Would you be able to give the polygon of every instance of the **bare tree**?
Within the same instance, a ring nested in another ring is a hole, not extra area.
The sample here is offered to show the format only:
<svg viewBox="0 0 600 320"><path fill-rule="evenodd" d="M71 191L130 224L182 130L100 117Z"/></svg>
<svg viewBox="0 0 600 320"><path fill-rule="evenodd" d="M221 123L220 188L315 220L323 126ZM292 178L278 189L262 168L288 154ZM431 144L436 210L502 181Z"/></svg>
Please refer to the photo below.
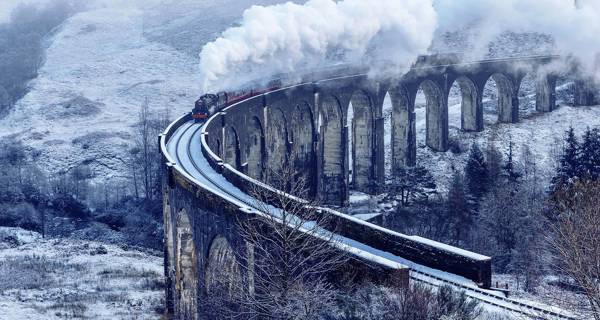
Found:
<svg viewBox="0 0 600 320"><path fill-rule="evenodd" d="M434 194L437 187L434 179L428 170L421 166L416 166L414 167L400 167L395 170L392 179L387 187L390 195L393 198L399 198L401 206L406 206L410 205L411 201L427 199L430 195Z"/></svg>
<svg viewBox="0 0 600 320"><path fill-rule="evenodd" d="M137 137L136 144L139 151L139 158L140 162L137 164L141 167L142 173L143 187L146 199L151 201L153 196L151 183L152 161L152 154L154 142L154 136L152 135L151 118L148 99L146 98L144 102L141 106L138 114Z"/></svg>
<svg viewBox="0 0 600 320"><path fill-rule="evenodd" d="M254 206L261 214L254 213L238 221L239 234L248 249L246 254L237 255L237 269L248 276L232 280L231 278L221 280L219 294L213 291L208 294L216 300L217 311L222 314L224 307L232 318L257 319L316 319L335 304L336 291L327 278L346 263L347 257L333 246L337 240L333 233L326 231L320 227L328 223L326 216L319 212L314 201L303 202L289 197L282 193L274 193L256 186L251 193L256 200ZM273 187L308 200L308 190L306 182L302 175L297 175L291 167L285 165L281 172L271 173Z"/></svg>
<svg viewBox="0 0 600 320"><path fill-rule="evenodd" d="M138 199L141 190L145 199L150 202L154 201L159 193L160 185L160 158L156 138L161 131L168 125L170 116L168 108L161 114L152 113L149 107L149 101L147 97L140 107L136 132L135 146L130 149L130 163L132 172L133 184L136 197ZM141 183L141 187L137 186Z"/></svg>
<svg viewBox="0 0 600 320"><path fill-rule="evenodd" d="M576 311L581 314L582 318L600 320L600 188L600 181L585 181L575 183L572 187L561 191L554 197L557 213L553 220L549 223L547 239L550 250L554 257L554 267L562 274L566 275L584 294L587 299L585 306L581 306Z"/></svg>
<svg viewBox="0 0 600 320"><path fill-rule="evenodd" d="M79 165L71 170L70 177L72 181L74 191L74 195L77 199L84 200L88 193L88 181L94 176L89 166L85 165Z"/></svg>

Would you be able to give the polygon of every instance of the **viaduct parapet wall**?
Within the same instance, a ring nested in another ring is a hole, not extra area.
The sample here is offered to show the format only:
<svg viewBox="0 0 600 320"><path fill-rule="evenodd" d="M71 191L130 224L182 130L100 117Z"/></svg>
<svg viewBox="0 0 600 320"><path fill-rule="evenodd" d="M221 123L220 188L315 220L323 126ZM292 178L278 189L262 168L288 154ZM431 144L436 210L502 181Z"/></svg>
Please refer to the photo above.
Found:
<svg viewBox="0 0 600 320"><path fill-rule="evenodd" d="M312 194L328 205L345 205L350 189L373 193L385 182L383 103L388 93L392 103L392 168L416 165L416 127L415 102L418 90L422 88L426 97L426 143L433 151L448 151L448 97L453 83L458 83L462 93L462 129L466 131L480 131L484 129L483 114L483 91L487 80L494 79L498 88L498 122L513 123L519 121L519 89L525 74L532 73L536 79L536 110L549 113L556 108L556 75L544 71L557 57L535 57L520 59L496 60L457 64L423 60L406 74L396 80L374 80L365 75L329 77L283 88L242 101L214 114L193 139L201 140L201 149L194 155L188 146L186 153L192 157L202 157L214 172L243 192L259 187L269 192L279 192L269 186L270 170L276 171L287 163L310 182ZM165 274L167 278L167 304L169 311L184 319L200 319L207 315L204 300L210 296L210 283L217 273L236 274L241 277L248 277L236 267L238 258L250 254L248 247L241 238L236 223L252 214L248 206L200 181L185 167L189 165L178 157L179 149L169 148L177 132L190 123L192 117L188 115L175 121L159 139L164 163L163 172L165 243ZM460 276L484 288L491 287L491 259L419 237L403 235L354 218L331 209L321 208L322 214L331 216L330 223L322 227L367 248L364 255L353 256L348 266L359 281L407 283L409 266L398 264L398 259ZM577 80L574 103L584 105L594 104L593 90L586 82ZM347 125L349 112L353 114L353 124Z"/></svg>

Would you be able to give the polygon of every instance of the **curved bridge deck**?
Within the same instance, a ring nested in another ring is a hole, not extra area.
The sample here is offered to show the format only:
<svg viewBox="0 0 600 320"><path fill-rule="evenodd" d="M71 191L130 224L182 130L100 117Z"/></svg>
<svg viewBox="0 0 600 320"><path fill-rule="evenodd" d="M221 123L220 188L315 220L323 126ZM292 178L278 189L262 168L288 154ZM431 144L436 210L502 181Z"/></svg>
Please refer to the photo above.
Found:
<svg viewBox="0 0 600 320"><path fill-rule="evenodd" d="M192 123L190 115L185 115L172 124L161 137L160 142L165 168L166 273L170 282L179 282L180 266L173 254L182 239L197 237L198 253L190 252L194 272L202 273L207 268L210 243L218 233L228 233L233 242L236 236L231 217L242 215L275 215L280 211L260 212L267 205L256 201L247 191L257 187L267 192L282 194L265 183L265 167L277 168L294 156L294 168L315 184L314 193L329 204L341 204L347 199L350 179L357 190L374 191L370 185L373 181L384 182L384 134L382 108L384 97L389 93L392 101L392 168L415 165L416 158L415 99L420 86L424 89L427 100L427 145L435 151L446 151L448 147L448 94L454 82L459 83L462 93L462 129L466 131L483 131L483 89L487 81L493 78L498 85L499 122L518 122L519 85L527 72L537 72L536 109L540 112L551 112L555 106L556 74L548 73L545 66L555 61L558 57L531 57L518 59L502 59L469 63L422 59L406 74L396 80L375 81L352 70L343 70L337 75L330 72L312 74L303 84L282 88L241 101L222 110L211 110L213 116L203 125ZM318 208L322 214L332 218L326 225L318 225L317 237L325 234L335 236L331 245L353 257L365 274L374 274L376 279L390 278L398 272L410 272L410 279L433 286L449 285L465 291L468 296L488 306L532 317L564 319L574 319L561 310L506 298L503 294L489 289L491 285L491 258L416 236L404 235L327 208ZM353 143L353 165L348 162L348 141L351 134ZM349 105L353 106L354 124L349 128L345 121L348 117ZM583 88L580 97L592 97ZM302 204L302 199L285 195ZM176 212L192 213L191 218L181 214ZM195 219L199 222L178 223Z"/></svg>
<svg viewBox="0 0 600 320"><path fill-rule="evenodd" d="M481 302L490 307L523 315L538 317L564 319L572 319L570 316L563 314L561 310L554 310L548 307L542 307L507 298L501 293L491 290L482 289L474 282L461 276L424 266L349 238L337 235L336 238L341 249L360 259L380 265L386 268L397 269L410 268L410 278L414 281L433 286L449 285L460 290L464 290L468 296ZM212 168L202 151L202 126L190 121L185 121L174 131L166 144L167 154L171 166L200 187L228 201L243 211L257 214L257 200L228 181L219 173ZM327 232L324 228L323 232Z"/></svg>

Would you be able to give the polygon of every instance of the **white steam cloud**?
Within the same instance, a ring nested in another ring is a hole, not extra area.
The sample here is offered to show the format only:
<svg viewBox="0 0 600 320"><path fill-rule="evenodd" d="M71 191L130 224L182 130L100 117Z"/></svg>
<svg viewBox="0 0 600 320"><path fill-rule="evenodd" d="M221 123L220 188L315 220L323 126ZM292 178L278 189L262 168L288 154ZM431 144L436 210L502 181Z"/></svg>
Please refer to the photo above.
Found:
<svg viewBox="0 0 600 320"><path fill-rule="evenodd" d="M538 33L551 35L554 41L556 53L566 56L574 56L582 63L583 71L600 80L599 58L600 48L600 1L595 0L462 0L435 0L435 7L439 17L439 31L456 31L468 29L473 31L474 38L470 40L475 47L470 58L481 57L486 50L489 43L502 33L507 31L519 33Z"/></svg>
<svg viewBox="0 0 600 320"><path fill-rule="evenodd" d="M600 80L600 0L380 0L376 1L358 0L311 0L303 5L289 3L267 7L254 6L245 12L240 26L226 30L220 38L204 47L200 55L201 78L204 92L236 87L251 79L268 78L278 73L341 62L371 65L375 61L386 61L396 67L405 67L411 64L418 55L427 53L435 34L454 31L469 30L474 50L469 50L471 60L483 57L490 43L504 32L549 34L555 42L556 54L577 57L586 73Z"/></svg>
<svg viewBox="0 0 600 320"><path fill-rule="evenodd" d="M242 84L247 80L295 70L340 62L365 64L373 61L385 59L399 67L408 67L420 53L425 52L431 43L436 26L436 15L431 0L379 0L375 1L355 0L346 0L337 2L332 0L311 0L303 5L288 3L268 7L254 6L244 12L241 26L228 29L220 38L204 47L200 55L203 86L204 91L235 87Z"/></svg>

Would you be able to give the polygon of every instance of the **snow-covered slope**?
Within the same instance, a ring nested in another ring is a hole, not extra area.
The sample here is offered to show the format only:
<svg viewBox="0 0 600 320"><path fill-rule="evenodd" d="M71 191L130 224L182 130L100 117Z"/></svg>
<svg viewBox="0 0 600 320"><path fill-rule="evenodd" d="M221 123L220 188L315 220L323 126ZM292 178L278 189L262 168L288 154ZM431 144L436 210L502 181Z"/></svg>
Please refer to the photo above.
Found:
<svg viewBox="0 0 600 320"><path fill-rule="evenodd" d="M98 175L118 175L131 139L131 126L135 124L139 107L145 98L149 99L152 110L157 111L169 108L175 113L183 112L196 96L195 60L165 45L148 41L143 35L143 11L136 8L121 9L99 9L81 13L68 20L56 35L47 51L46 61L38 78L31 83L31 92L16 105L14 112L0 122L1 135L14 134L27 145L40 151L38 163L51 171L65 169L82 162L89 162Z"/></svg>
<svg viewBox="0 0 600 320"><path fill-rule="evenodd" d="M161 112L169 108L172 118L188 110L198 95L198 52L203 43L215 37L239 18L243 10L256 1L241 0L209 1L177 0L127 1L98 0L86 10L68 19L49 41L45 63L39 71L39 77L30 83L31 90L15 107L13 112L0 121L0 137L14 136L38 154L37 163L51 172L67 170L81 163L88 163L98 178L122 177L127 173L125 164L129 147L133 142L132 130L141 104L148 98L152 112ZM268 4L276 1L266 0L257 2Z"/></svg>
<svg viewBox="0 0 600 320"><path fill-rule="evenodd" d="M162 256L158 253L147 253L127 248L93 242L68 239L42 239L40 234L16 228L0 227L0 319L23 320L79 318L92 319L160 319L160 314L164 301Z"/></svg>
<svg viewBox="0 0 600 320"><path fill-rule="evenodd" d="M468 157L468 148L475 141L484 151L490 141L493 141L506 160L508 154L510 141L513 141L515 159L518 163L524 146L529 146L539 171L538 173L543 182L548 183L553 175L556 163L554 156L560 151L565 133L572 125L579 136L588 128L600 127L600 106L590 107L578 107L562 106L551 113L535 113L515 124L486 124L485 132L477 133L467 133L456 130L451 130L450 137L461 141L461 148L466 151L458 155L451 152L441 153L433 152L425 146L425 126L418 127L418 149L417 153L418 163L427 167L438 181L441 191L444 191L451 179L453 170L463 171ZM450 114L460 114L460 104L450 107ZM423 111L422 118L426 116Z"/></svg>
<svg viewBox="0 0 600 320"><path fill-rule="evenodd" d="M172 118L188 110L199 93L198 60L197 54L204 43L213 39L239 19L244 9L254 4L274 4L282 0L134 0L125 2L117 0L96 0L89 3L87 9L67 20L48 42L47 55L38 78L30 83L31 90L5 119L0 119L0 137L14 136L28 147L40 166L51 172L67 170L81 163L89 164L97 179L122 178L128 174L126 163L129 149L133 143L133 130L140 106L147 97L151 110L158 113L168 109ZM551 40L541 35L522 36L506 34L490 50L490 56L537 53L551 45ZM468 46L460 34L440 35L432 47L433 51L457 51Z"/></svg>

